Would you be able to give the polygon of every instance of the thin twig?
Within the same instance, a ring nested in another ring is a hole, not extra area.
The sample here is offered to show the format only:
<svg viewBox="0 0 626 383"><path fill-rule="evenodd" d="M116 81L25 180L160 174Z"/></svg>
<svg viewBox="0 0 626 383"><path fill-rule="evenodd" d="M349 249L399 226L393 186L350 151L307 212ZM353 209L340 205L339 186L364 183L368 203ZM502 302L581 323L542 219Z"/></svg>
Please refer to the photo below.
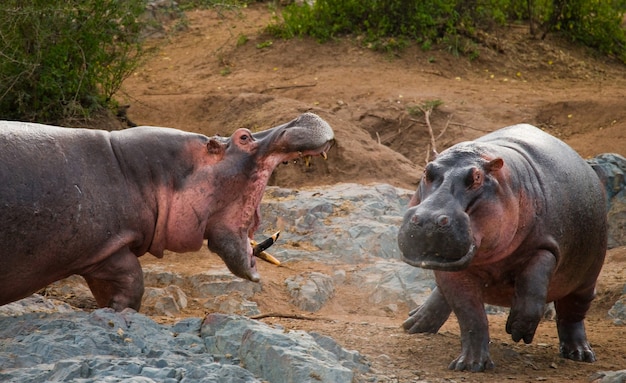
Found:
<svg viewBox="0 0 626 383"><path fill-rule="evenodd" d="M436 138L436 140L437 140L442 137L445 132L450 124L452 116L451 114L446 122L446 124L442 130Z"/></svg>
<svg viewBox="0 0 626 383"><path fill-rule="evenodd" d="M332 321L331 319L325 318L321 318L311 317L295 314L287 314L272 312L268 313L265 313L252 316L249 317L252 319L261 319L270 317L281 318L291 319L306 320L319 320Z"/></svg>
<svg viewBox="0 0 626 383"><path fill-rule="evenodd" d="M491 132L491 130L478 128L469 125L453 122L452 122L449 124L462 127L474 130L485 132Z"/></svg>
<svg viewBox="0 0 626 383"><path fill-rule="evenodd" d="M417 107L421 110L424 115L424 117L431 139L431 147L432 151L436 154L437 153L436 146L435 138L431 123L430 122L430 115L432 112L432 107L430 108L425 109L420 106Z"/></svg>
<svg viewBox="0 0 626 383"><path fill-rule="evenodd" d="M292 89L297 88L314 87L318 84L315 83L313 84L291 85L271 87L261 90L260 93L265 93L266 91L277 90Z"/></svg>

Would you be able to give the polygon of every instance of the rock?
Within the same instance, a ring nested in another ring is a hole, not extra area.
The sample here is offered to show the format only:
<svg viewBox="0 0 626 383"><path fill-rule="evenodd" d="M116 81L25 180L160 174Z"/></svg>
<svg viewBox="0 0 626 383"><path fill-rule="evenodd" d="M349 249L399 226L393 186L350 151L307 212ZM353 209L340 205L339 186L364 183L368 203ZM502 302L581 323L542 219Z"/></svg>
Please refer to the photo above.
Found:
<svg viewBox="0 0 626 383"><path fill-rule="evenodd" d="M589 380L594 383L621 383L626 382L626 370L621 370L619 371L601 371L596 373L591 376Z"/></svg>
<svg viewBox="0 0 626 383"><path fill-rule="evenodd" d="M317 336L324 345L318 344L315 337L305 332L297 331L286 332L244 317L210 314L205 321L199 318L187 318L171 326L158 324L149 318L132 310L116 313L109 309L99 309L92 312L74 311L59 313L42 313L36 308L46 306L40 302L29 309L32 313L9 317L0 317L0 381L15 382L69 381L92 382L197 382L242 383L268 381L276 383L291 381L306 382L350 382L354 374L351 368L366 372L367 366L357 352L344 350L331 339Z"/></svg>
<svg viewBox="0 0 626 383"><path fill-rule="evenodd" d="M67 303L52 299L47 299L38 294L33 294L31 296L15 302L0 306L0 316L19 316L28 313L39 313L70 312L74 309Z"/></svg>
<svg viewBox="0 0 626 383"><path fill-rule="evenodd" d="M370 365L358 351L347 350L343 348L332 338L315 332L311 332L310 335L314 338L318 345L336 355L343 366L352 370L359 371L365 373L370 370Z"/></svg>
<svg viewBox="0 0 626 383"><path fill-rule="evenodd" d="M360 185L347 183L330 186L323 189L310 189L294 190L276 187L268 187L260 209L264 219L258 232L274 232L280 229L283 233L280 238L292 245L288 248L280 241L272 248L272 252L282 261L288 261L293 259L340 263L359 264L378 258L400 259L400 252L397 245L397 232L407 205L413 191L397 188L386 184Z"/></svg>
<svg viewBox="0 0 626 383"><path fill-rule="evenodd" d="M351 278L350 283L360 286L364 289L371 292L368 298L368 302L379 305L402 303L406 304L411 308L416 307L423 303L430 294L435 285L434 278L432 272L427 270L407 265L403 262L392 260L379 260L373 264L365 267L355 272Z"/></svg>
<svg viewBox="0 0 626 383"><path fill-rule="evenodd" d="M618 325L626 325L626 293L621 296L618 300L611 308L608 313L609 317L612 318L614 323ZM624 289L626 291L626 285Z"/></svg>
<svg viewBox="0 0 626 383"><path fill-rule="evenodd" d="M161 287L166 287L172 285L176 285L180 287L184 287L184 277L179 274L168 271L161 271L165 267L157 263L151 265L143 267L144 277L144 283L146 286Z"/></svg>
<svg viewBox="0 0 626 383"><path fill-rule="evenodd" d="M329 276L322 273L314 272L307 272L286 279L285 282L287 289L292 298L292 303L302 310L313 312L318 311L334 294L334 286L333 279Z"/></svg>
<svg viewBox="0 0 626 383"><path fill-rule="evenodd" d="M161 315L173 317L180 314L181 310L187 307L187 297L181 288L175 285L171 285L165 288L146 287L143 295L142 304L145 313L152 315Z"/></svg>
<svg viewBox="0 0 626 383"><path fill-rule="evenodd" d="M228 314L233 314L251 316L260 314L260 311L256 302L250 301L243 297L243 295L236 291L234 291L228 295L221 295L207 301L203 306L210 312L216 312Z"/></svg>
<svg viewBox="0 0 626 383"><path fill-rule="evenodd" d="M285 331L279 328L274 328L253 320L238 316L218 314L210 314L205 318L202 328L202 334L207 350L213 354L231 358L235 362L241 363L250 371L264 380L274 383L303 382L351 382L354 374L350 369L342 366L340 359L341 355L349 355L351 359L348 364L361 359L337 346L337 351L340 355L326 349L318 344L313 336L305 332L299 331Z"/></svg>
<svg viewBox="0 0 626 383"><path fill-rule="evenodd" d="M611 248L626 245L626 158L616 153L604 153L586 161L591 165L598 175L605 187L607 198L607 204L609 211L608 216L609 224L608 247Z"/></svg>
<svg viewBox="0 0 626 383"><path fill-rule="evenodd" d="M219 269L215 269L192 275L188 278L193 296L207 298L213 298L217 296L228 294L233 291L237 291L243 298L251 298L256 292L260 292L262 287L261 284L242 279L235 276L225 267Z"/></svg>

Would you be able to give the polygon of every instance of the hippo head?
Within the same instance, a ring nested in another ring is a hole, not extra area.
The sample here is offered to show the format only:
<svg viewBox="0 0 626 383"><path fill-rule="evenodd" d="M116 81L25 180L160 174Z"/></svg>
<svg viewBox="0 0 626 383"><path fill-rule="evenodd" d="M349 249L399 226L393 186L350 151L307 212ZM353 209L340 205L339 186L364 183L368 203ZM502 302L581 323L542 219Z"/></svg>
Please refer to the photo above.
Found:
<svg viewBox="0 0 626 383"><path fill-rule="evenodd" d="M223 158L215 167L213 185L215 189L212 205L212 209L205 231L209 249L220 256L233 274L252 281L259 281L260 277L256 268L256 262L250 242L260 223L260 215L259 206L268 180L276 166L283 162L318 155L325 157L334 140L332 128L322 119L313 113L306 113L285 124L260 132L252 133L247 129L238 129L230 137L221 140L225 147Z"/></svg>
<svg viewBox="0 0 626 383"><path fill-rule="evenodd" d="M427 165L417 190L410 203L410 207L404 217L398 236L398 243L405 262L413 266L444 271L457 271L466 268L470 263L480 245L480 236L472 231L474 214L480 214L481 205L493 195L499 183L492 175L504 165L501 158L489 159L476 147L469 144L455 146L443 152Z"/></svg>

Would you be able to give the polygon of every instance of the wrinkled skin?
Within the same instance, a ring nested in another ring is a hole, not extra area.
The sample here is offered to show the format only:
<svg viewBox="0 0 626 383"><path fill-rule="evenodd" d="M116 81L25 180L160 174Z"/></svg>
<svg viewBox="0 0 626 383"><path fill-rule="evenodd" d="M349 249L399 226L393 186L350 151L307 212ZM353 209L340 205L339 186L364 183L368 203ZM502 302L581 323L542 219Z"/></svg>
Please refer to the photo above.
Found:
<svg viewBox="0 0 626 383"><path fill-rule="evenodd" d="M139 310L143 293L143 277L138 257L148 252L161 258L165 249L180 253L198 250L206 238L210 250L218 254L235 275L253 281L260 281L250 241L259 224L259 205L269 177L279 163L307 155L319 155L328 150L333 140L333 132L326 122L314 114L307 113L286 124L254 134L246 129L238 129L230 138L210 137L167 128L141 127L115 132L81 129L71 129L16 122L0 122L0 273L0 305L25 297L53 282L74 274L85 278L99 306L107 306L119 311L129 307Z"/></svg>
<svg viewBox="0 0 626 383"><path fill-rule="evenodd" d="M398 241L405 262L411 265L434 270L437 286L423 305L412 311L403 326L410 333L436 333L453 311L459 322L461 333L461 353L448 367L454 370L483 371L494 367L488 349L489 335L484 303L511 307L505 328L514 341L531 343L547 302L555 302L561 356L578 361L593 362L596 357L587 340L583 321L595 294L595 284L603 263L606 250L607 215L604 191L592 168L566 144L530 125L515 125L489 134L475 141L458 144L441 153L428 165L399 230Z"/></svg>

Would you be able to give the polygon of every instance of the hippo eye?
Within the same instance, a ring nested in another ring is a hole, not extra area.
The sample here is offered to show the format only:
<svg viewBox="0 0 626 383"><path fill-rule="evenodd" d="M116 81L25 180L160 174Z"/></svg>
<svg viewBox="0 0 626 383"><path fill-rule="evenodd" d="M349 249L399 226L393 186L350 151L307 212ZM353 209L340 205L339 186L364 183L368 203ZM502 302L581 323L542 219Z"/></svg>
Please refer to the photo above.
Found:
<svg viewBox="0 0 626 383"><path fill-rule="evenodd" d="M251 141L251 137L247 134L242 134L239 139L241 144L245 144Z"/></svg>
<svg viewBox="0 0 626 383"><path fill-rule="evenodd" d="M482 184L483 180L483 175L481 171L475 168L472 168L468 173L466 177L465 182L466 187L470 188L473 186L478 186Z"/></svg>

